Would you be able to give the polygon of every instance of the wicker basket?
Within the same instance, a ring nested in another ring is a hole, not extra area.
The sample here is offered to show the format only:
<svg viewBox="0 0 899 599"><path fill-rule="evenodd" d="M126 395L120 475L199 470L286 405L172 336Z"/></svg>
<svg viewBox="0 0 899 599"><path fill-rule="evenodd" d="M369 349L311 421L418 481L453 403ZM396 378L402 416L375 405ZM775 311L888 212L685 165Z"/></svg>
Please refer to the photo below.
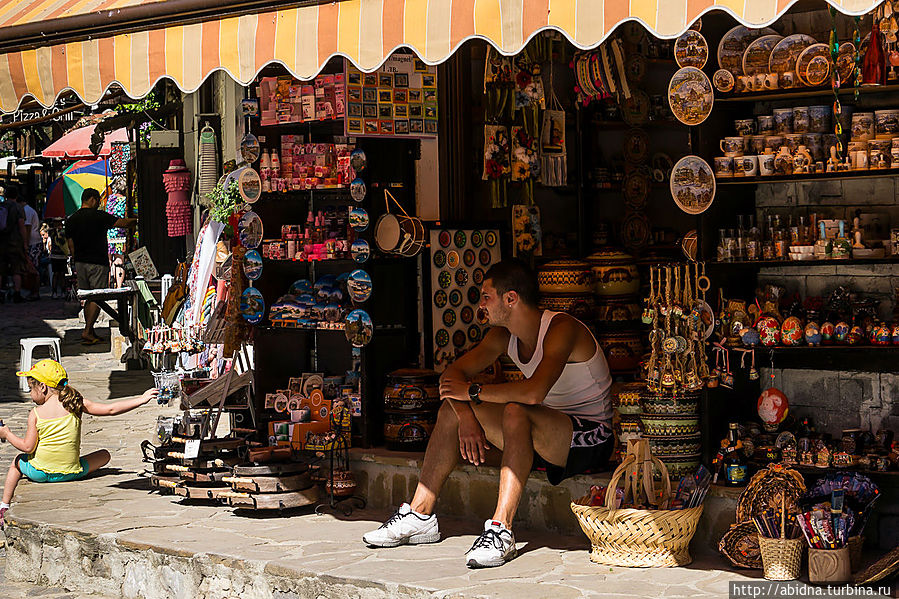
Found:
<svg viewBox="0 0 899 599"><path fill-rule="evenodd" d="M801 570L801 559L804 543L802 539L793 539L771 538L759 536L760 551L763 565L764 576L767 580L778 581L794 580L799 578Z"/></svg>
<svg viewBox="0 0 899 599"><path fill-rule="evenodd" d="M680 510L611 509L607 507L615 505L617 484L631 466L625 486L632 487L639 478L640 462L629 448L629 454L613 474L608 486L604 506L588 506L589 496L572 502L571 507L582 529L591 541L591 561L605 565L631 567L669 567L689 564L692 560L688 550L702 512L702 506ZM662 471L663 499L670 499L670 483L666 467L657 458L649 457L651 461ZM651 482L651 470L648 475ZM648 455L648 444L645 449Z"/></svg>

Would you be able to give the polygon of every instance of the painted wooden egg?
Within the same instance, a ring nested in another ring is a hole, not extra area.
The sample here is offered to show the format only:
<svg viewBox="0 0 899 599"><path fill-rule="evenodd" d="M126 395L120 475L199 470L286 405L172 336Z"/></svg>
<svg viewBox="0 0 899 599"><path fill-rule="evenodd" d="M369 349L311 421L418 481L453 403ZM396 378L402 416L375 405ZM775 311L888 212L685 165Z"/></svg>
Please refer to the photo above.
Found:
<svg viewBox="0 0 899 599"><path fill-rule="evenodd" d="M834 324L826 320L821 326L822 343L825 345L833 344L834 328L835 330Z"/></svg>
<svg viewBox="0 0 899 599"><path fill-rule="evenodd" d="M892 334L892 340L893 344L895 344L899 345L899 323L893 325L891 336Z"/></svg>
<svg viewBox="0 0 899 599"><path fill-rule="evenodd" d="M787 398L782 391L773 387L762 392L757 401L757 411L766 429L776 428L779 424L783 422L787 415L789 410L789 403Z"/></svg>
<svg viewBox="0 0 899 599"><path fill-rule="evenodd" d="M760 341L764 346L774 346L781 342L781 328L776 318L768 316L760 319L758 326Z"/></svg>
<svg viewBox="0 0 899 599"><path fill-rule="evenodd" d="M855 325L850 328L849 334L847 335L846 342L850 345L857 345L865 342L866 337L864 328L859 325Z"/></svg>
<svg viewBox="0 0 899 599"><path fill-rule="evenodd" d="M741 329L740 335L742 343L746 346L751 346L749 347L757 346L760 342L760 337L759 333L757 329L753 327L745 327Z"/></svg>
<svg viewBox="0 0 899 599"><path fill-rule="evenodd" d="M803 329L802 324L798 317L792 316L785 319L781 327L781 339L783 344L790 346L800 345L803 339Z"/></svg>
<svg viewBox="0 0 899 599"><path fill-rule="evenodd" d="M890 329L884 324L882 323L874 327L871 337L871 343L878 345L888 345L892 342Z"/></svg>
<svg viewBox="0 0 899 599"><path fill-rule="evenodd" d="M834 326L833 335L833 339L835 343L843 344L847 342L847 338L850 330L849 326L845 321L840 321Z"/></svg>

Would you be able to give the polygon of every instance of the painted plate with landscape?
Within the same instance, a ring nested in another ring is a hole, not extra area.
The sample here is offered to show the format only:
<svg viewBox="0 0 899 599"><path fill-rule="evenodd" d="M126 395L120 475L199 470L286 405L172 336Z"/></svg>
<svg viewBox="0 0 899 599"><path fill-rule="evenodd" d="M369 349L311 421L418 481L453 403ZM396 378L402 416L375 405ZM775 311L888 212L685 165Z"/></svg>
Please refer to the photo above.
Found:
<svg viewBox="0 0 899 599"><path fill-rule="evenodd" d="M673 75L668 88L668 99L673 114L681 122L687 125L697 125L703 122L711 112L714 100L714 92L710 81L703 71L693 67L683 67Z"/></svg>
<svg viewBox="0 0 899 599"><path fill-rule="evenodd" d="M743 74L742 60L744 53L751 42L762 36L777 34L772 28L750 29L742 25L738 25L730 30L722 37L717 49L719 68L729 70L735 77Z"/></svg>
<svg viewBox="0 0 899 599"><path fill-rule="evenodd" d="M758 38L749 44L743 56L742 64L743 74L748 75L764 74L768 72L769 61L772 51L777 44L784 38L778 35L767 35Z"/></svg>
<svg viewBox="0 0 899 599"><path fill-rule="evenodd" d="M673 168L670 183L670 190L673 198L680 209L689 214L695 215L704 212L713 202L716 189L716 183L712 169L706 161L696 155L689 155L680 159Z"/></svg>
<svg viewBox="0 0 899 599"><path fill-rule="evenodd" d="M796 61L803 50L818 42L812 37L805 34L794 34L785 37L774 46L769 57L768 68L768 72L779 74L788 71L792 71L795 69Z"/></svg>

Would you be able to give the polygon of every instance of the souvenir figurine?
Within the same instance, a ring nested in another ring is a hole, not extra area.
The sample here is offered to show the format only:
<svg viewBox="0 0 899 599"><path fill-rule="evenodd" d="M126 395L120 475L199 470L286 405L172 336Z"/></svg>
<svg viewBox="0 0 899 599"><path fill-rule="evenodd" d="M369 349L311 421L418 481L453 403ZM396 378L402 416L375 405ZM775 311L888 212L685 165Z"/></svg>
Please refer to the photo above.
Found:
<svg viewBox="0 0 899 599"><path fill-rule="evenodd" d="M822 345L829 345L833 343L834 329L834 324L826 320L821 326Z"/></svg>
<svg viewBox="0 0 899 599"><path fill-rule="evenodd" d="M855 325L851 327L849 332L846 338L846 342L850 345L855 345L862 344L866 338L864 329L860 325Z"/></svg>
<svg viewBox="0 0 899 599"><path fill-rule="evenodd" d="M804 331L806 343L810 346L818 346L821 344L823 336L819 327L816 322L809 322L806 326Z"/></svg>
<svg viewBox="0 0 899 599"><path fill-rule="evenodd" d="M853 463L852 456L848 453L844 451L838 451L833 454L833 467L844 468L851 467Z"/></svg>
<svg viewBox="0 0 899 599"><path fill-rule="evenodd" d="M884 323L881 323L874 327L870 340L873 344L883 346L891 344L892 340L891 331Z"/></svg>
<svg viewBox="0 0 899 599"><path fill-rule="evenodd" d="M899 323L895 323L892 328L891 335L892 339L892 343L899 346Z"/></svg>
<svg viewBox="0 0 899 599"><path fill-rule="evenodd" d="M785 465L795 465L797 462L797 452L796 447L791 445L786 447L782 450L782 463Z"/></svg>
<svg viewBox="0 0 899 599"><path fill-rule="evenodd" d="M796 316L791 316L784 320L781 329L781 339L783 344L789 346L799 345L803 338L803 329L801 321Z"/></svg>
<svg viewBox="0 0 899 599"><path fill-rule="evenodd" d="M847 342L847 339L850 329L849 325L844 321L840 321L834 326L833 331L833 339L835 343L839 344L843 344Z"/></svg>
<svg viewBox="0 0 899 599"><path fill-rule="evenodd" d="M821 468L829 468L831 465L831 452L825 444L818 452L815 464L816 467Z"/></svg>
<svg viewBox="0 0 899 599"><path fill-rule="evenodd" d="M760 342L760 338L758 330L753 327L743 327L740 333L741 340L744 346L751 347L757 346Z"/></svg>
<svg viewBox="0 0 899 599"><path fill-rule="evenodd" d="M815 453L812 451L805 451L800 453L800 457L799 462L801 466L805 466L810 467L815 466Z"/></svg>

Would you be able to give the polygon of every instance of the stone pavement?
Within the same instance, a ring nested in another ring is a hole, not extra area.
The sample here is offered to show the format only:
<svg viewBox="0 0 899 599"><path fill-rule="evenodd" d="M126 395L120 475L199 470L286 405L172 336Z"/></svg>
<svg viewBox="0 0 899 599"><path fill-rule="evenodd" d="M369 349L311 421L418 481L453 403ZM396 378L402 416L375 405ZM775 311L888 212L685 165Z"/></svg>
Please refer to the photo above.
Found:
<svg viewBox="0 0 899 599"><path fill-rule="evenodd" d="M329 511L320 516L303 509L284 517L239 515L229 508L178 501L149 491L139 452L140 440L152 437L156 416L175 410L150 404L126 415L102 418L84 416L83 452L105 447L113 454L109 466L86 480L52 485L24 482L19 486L7 530L6 579L61 588L77 593L100 593L113 597L247 599L410 597L552 599L607 597L727 597L729 580L751 581L761 573L729 571L721 558L707 548L693 547L699 554L696 562L685 568L649 570L602 567L589 561L587 539L517 530L520 557L498 569L468 570L462 556L474 539L481 522L440 519L445 541L431 546L373 550L362 545L360 535L378 525L388 514L374 510L359 510L347 517ZM77 343L77 322L66 307L48 304L0 307L0 357L6 358L0 377L0 414L14 429L21 430L30 407L16 390L10 372L15 370L17 338L55 332L65 333L64 360L74 386L92 399L117 398L141 392L150 382L147 373L127 373L96 346L85 349ZM6 444L0 447L0 464L6 466L16 452Z"/></svg>

